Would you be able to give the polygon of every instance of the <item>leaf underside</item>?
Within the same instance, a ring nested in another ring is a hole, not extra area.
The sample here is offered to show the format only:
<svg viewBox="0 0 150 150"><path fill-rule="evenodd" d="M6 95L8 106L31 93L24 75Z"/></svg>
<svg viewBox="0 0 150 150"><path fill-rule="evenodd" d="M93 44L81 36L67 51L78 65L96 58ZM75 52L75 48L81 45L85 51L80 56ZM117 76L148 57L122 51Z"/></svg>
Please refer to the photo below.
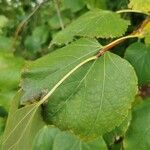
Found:
<svg viewBox="0 0 150 150"><path fill-rule="evenodd" d="M22 96L22 92L19 92L15 97L13 101L13 103L10 110L8 118L7 123L3 137L2 144L2 149L5 150L10 150L8 149L15 150L26 150L26 149L30 150L34 138L39 129L43 127L45 124L41 116L41 109L36 106L35 104L31 105L18 109L20 98Z"/></svg>

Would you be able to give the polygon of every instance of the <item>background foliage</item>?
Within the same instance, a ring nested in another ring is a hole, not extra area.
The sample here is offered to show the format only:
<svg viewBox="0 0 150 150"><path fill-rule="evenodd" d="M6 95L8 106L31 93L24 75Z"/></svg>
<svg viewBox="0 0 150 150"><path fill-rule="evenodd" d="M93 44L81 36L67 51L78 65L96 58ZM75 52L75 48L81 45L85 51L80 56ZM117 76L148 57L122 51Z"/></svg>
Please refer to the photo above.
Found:
<svg viewBox="0 0 150 150"><path fill-rule="evenodd" d="M55 150L59 149L64 150L100 150L104 150L108 149L113 150L145 150L150 149L149 135L150 111L150 53L150 0L80 0L24 0L0 0L0 133L2 149L6 150L10 149L17 150L24 149ZM85 64L71 74L50 97L41 102L42 98L69 72L81 63ZM126 35L130 35L134 30L136 38L129 38L121 43L109 47L109 43L117 39ZM111 52L107 52L97 60L93 57L99 50L103 50L107 45Z"/></svg>

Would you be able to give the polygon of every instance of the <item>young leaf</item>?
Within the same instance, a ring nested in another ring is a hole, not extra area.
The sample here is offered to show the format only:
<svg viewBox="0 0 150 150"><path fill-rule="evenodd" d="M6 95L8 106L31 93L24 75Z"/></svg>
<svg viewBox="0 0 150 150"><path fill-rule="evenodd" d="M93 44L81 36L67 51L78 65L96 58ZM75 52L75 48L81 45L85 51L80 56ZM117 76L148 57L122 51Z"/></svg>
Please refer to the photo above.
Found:
<svg viewBox="0 0 150 150"><path fill-rule="evenodd" d="M107 53L94 62L90 62L86 64L80 68L75 72L65 81L62 84L53 94L49 99L48 104L45 105L45 117L48 122L55 125L60 128L64 130L72 130L76 134L84 138L94 138L104 134L109 131L113 129L120 124L126 117L133 101L134 97L137 92L137 79L134 71L130 64L116 55L109 52L105 52Z"/></svg>
<svg viewBox="0 0 150 150"><path fill-rule="evenodd" d="M9 115L6 127L3 138L2 143L2 149L5 150L11 149L12 150L26 150L26 149L30 150L32 145L32 142L35 136L38 131L44 124L43 120L42 120L40 112L40 108L35 104L30 105L22 108L18 108L19 102L22 95L21 91L20 93L18 93L14 99Z"/></svg>
<svg viewBox="0 0 150 150"><path fill-rule="evenodd" d="M96 150L107 150L107 149L106 145L104 141L101 137L93 141L87 142L82 141L70 133L68 132L63 132L61 131L57 128L52 127L48 126L45 126L39 131L35 138L34 143L33 150L57 150L61 148L61 150Z"/></svg>
<svg viewBox="0 0 150 150"><path fill-rule="evenodd" d="M134 9L135 10L140 10L144 12L150 12L150 0L130 0L129 7L130 8Z"/></svg>
<svg viewBox="0 0 150 150"><path fill-rule="evenodd" d="M71 41L72 41L75 36L87 37L94 38L111 38L118 37L124 34L126 31L129 24L129 21L124 20L120 18L119 14L109 11L104 11L99 9L95 9L95 10L90 11L81 16L73 22L67 27L63 30L57 33L53 40L52 39L52 44L57 43L55 44L60 44L67 43Z"/></svg>
<svg viewBox="0 0 150 150"><path fill-rule="evenodd" d="M128 47L125 54L125 58L132 64L135 69L139 80L139 84L142 85L140 84L145 84L150 82L150 71L148 63L149 65L150 63L150 47L148 44L147 46L140 42L135 42L137 43L134 43Z"/></svg>
<svg viewBox="0 0 150 150"><path fill-rule="evenodd" d="M25 71L22 75L23 80L22 87L25 93L24 94L22 98L21 103L23 104L30 100L38 98L41 94L42 91L44 94L50 90L58 81L72 69L77 65L87 58L88 58L96 53L102 46L95 40L83 39L81 39L63 48L57 50L31 63L26 66Z"/></svg>
<svg viewBox="0 0 150 150"><path fill-rule="evenodd" d="M150 126L149 128L150 120L150 99L146 99L142 104L136 106L136 107L133 112L132 116L132 120L128 131L125 137L124 144L124 148L127 150L139 149L140 150L146 150L150 149L150 139L149 141L150 133Z"/></svg>

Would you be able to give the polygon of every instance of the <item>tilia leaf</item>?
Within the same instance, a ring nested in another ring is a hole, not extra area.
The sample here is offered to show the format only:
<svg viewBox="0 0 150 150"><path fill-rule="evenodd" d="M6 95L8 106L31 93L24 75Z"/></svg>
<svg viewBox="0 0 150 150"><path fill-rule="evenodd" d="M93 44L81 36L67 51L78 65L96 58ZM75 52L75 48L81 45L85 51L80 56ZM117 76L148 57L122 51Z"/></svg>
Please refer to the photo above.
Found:
<svg viewBox="0 0 150 150"><path fill-rule="evenodd" d="M79 68L74 72L58 87L56 89L53 94L49 97L48 102L44 106L44 116L49 123L53 124L62 129L67 130L72 130L76 134L84 138L95 138L111 130L120 124L126 117L133 101L134 97L137 92L137 79L134 70L130 64L125 60L114 54L107 52L105 55L94 61L89 62L85 64ZM96 51L101 47L95 40L81 39L75 42L44 57L30 64L29 65L26 72L23 73L23 85L22 87L24 91L23 100L27 100L32 99L33 93L35 97L43 91L41 90L46 90L50 91L63 77L80 63L84 61L87 58L96 53Z"/></svg>
<svg viewBox="0 0 150 150"><path fill-rule="evenodd" d="M131 103L133 102L135 94L137 93L137 79L134 70L130 64L126 61L122 59L118 56L107 51L106 54L95 61L86 64L80 68L75 72L65 81L62 84L53 94L49 99L48 104L45 105L44 113L45 118L49 124L53 124L60 128L64 130L71 130L82 138L94 138L107 132L111 130L120 124L125 119L128 114L128 111L131 107Z"/></svg>
<svg viewBox="0 0 150 150"><path fill-rule="evenodd" d="M61 150L99 150L107 150L107 149L106 145L104 141L101 137L92 141L87 142L83 141L76 137L72 134L68 132L63 132L56 128L49 126L45 126L40 130L36 136L35 140L34 141L34 145L33 150L57 150L61 148Z"/></svg>
<svg viewBox="0 0 150 150"><path fill-rule="evenodd" d="M63 48L57 50L37 60L32 63L27 64L24 72L22 75L23 80L22 85L22 87L25 93L24 94L21 99L21 103L23 104L30 100L37 99L42 94L46 95L45 94L49 91L50 91L53 86L65 75L72 69L77 65L87 58L96 54L99 49L101 49L102 46L95 40L83 39L81 39Z"/></svg>
<svg viewBox="0 0 150 150"><path fill-rule="evenodd" d="M132 64L135 69L139 80L139 84L141 85L148 84L150 81L150 68L148 64L150 64L150 45L146 45L140 42L138 42L131 44L127 49L125 54L125 58Z"/></svg>
<svg viewBox="0 0 150 150"><path fill-rule="evenodd" d="M135 10L140 10L144 12L150 12L150 0L130 0L129 7L130 8L134 9Z"/></svg>
<svg viewBox="0 0 150 150"><path fill-rule="evenodd" d="M106 11L98 9L96 9L91 11L90 11L81 16L73 22L63 30L57 33L52 41L52 44L57 43L55 44L60 44L67 43L71 41L72 41L75 36L95 38L112 38L122 36L126 31L129 24L129 21L124 20L120 18L120 15L110 11Z"/></svg>

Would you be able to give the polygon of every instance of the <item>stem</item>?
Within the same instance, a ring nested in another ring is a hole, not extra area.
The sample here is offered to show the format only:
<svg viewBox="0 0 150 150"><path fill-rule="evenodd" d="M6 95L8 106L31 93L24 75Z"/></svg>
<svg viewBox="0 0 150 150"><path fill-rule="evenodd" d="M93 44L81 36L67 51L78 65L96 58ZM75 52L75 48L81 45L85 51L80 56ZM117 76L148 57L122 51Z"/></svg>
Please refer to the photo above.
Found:
<svg viewBox="0 0 150 150"><path fill-rule="evenodd" d="M85 64L90 61L95 60L99 57L96 56L93 56L85 60L79 64L69 72L55 85L46 96L45 96L39 101L38 106L39 106L45 102L54 92L68 77L78 69Z"/></svg>
<svg viewBox="0 0 150 150"><path fill-rule="evenodd" d="M64 29L64 25L63 22L60 11L59 7L58 0L53 0L54 2L57 13L60 24L62 31Z"/></svg>
<svg viewBox="0 0 150 150"><path fill-rule="evenodd" d="M140 37L140 34L136 34L134 35L130 35L122 37L112 42L105 46L100 50L96 56L98 57L102 56L105 52L109 50L113 47L119 44L125 40L127 39Z"/></svg>
<svg viewBox="0 0 150 150"><path fill-rule="evenodd" d="M138 10L124 9L122 10L116 11L116 13L129 13L127 12L132 13L138 13L148 15L150 15L150 13L148 13Z"/></svg>
<svg viewBox="0 0 150 150"><path fill-rule="evenodd" d="M43 2L36 6L34 10L26 17L28 18L26 18L22 21L21 22L18 26L15 33L14 44L13 45L15 46L16 41L19 34L21 30L29 20L39 9L45 2L46 2L48 1L43 1Z"/></svg>

